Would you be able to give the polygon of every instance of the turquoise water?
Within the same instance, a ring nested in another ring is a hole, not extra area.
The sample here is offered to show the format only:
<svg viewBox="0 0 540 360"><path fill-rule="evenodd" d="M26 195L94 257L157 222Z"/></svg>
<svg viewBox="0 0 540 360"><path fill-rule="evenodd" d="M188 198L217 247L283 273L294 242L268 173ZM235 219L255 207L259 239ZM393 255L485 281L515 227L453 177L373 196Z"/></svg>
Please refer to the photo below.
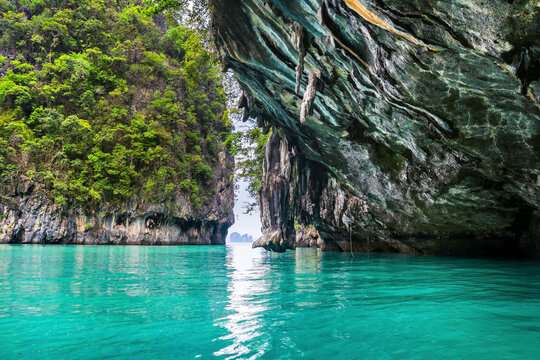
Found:
<svg viewBox="0 0 540 360"><path fill-rule="evenodd" d="M225 247L160 247L0 246L0 359L269 359L540 359L540 262L528 261L387 255L356 255L353 259L349 254L321 253L309 248L279 255L251 249L248 244L237 244Z"/></svg>

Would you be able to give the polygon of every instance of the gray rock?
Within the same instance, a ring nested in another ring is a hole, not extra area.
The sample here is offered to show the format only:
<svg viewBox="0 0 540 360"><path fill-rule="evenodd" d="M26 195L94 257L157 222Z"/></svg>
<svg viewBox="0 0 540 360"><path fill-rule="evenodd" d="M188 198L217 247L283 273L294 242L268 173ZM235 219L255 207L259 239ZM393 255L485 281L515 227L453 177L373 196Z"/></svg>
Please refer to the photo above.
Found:
<svg viewBox="0 0 540 360"><path fill-rule="evenodd" d="M224 63L235 71L245 94L246 116L256 117L259 125L274 132L265 151L264 176L260 197L264 235L256 244L274 250L294 249L299 244L313 244L312 237L323 250L384 251L418 253L540 255L539 102L540 9L534 0L499 1L327 0L213 0L217 41ZM318 234L299 242L297 230L313 225ZM309 81L309 74L321 74L316 81Z"/></svg>
<svg viewBox="0 0 540 360"><path fill-rule="evenodd" d="M216 192L209 197L209 201L202 208L193 208L188 198L181 194L174 194L169 204L156 204L135 198L132 202L113 207L103 204L86 212L75 206L71 208L60 207L54 204L45 194L40 184L35 184L27 179L17 179L0 184L0 243L25 244L147 245L216 245L225 243L228 228L234 223L233 204L234 198L233 187L229 180L233 167L232 156L222 153L214 171L217 179L215 184Z"/></svg>

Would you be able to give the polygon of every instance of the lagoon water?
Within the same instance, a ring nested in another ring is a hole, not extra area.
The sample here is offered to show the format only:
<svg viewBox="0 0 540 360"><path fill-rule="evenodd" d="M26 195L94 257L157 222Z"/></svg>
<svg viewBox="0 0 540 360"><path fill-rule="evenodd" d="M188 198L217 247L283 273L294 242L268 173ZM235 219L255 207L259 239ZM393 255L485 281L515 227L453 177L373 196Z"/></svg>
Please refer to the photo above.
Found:
<svg viewBox="0 0 540 360"><path fill-rule="evenodd" d="M9 245L0 245L0 359L299 359L538 359L540 352L540 265L539 261L365 254L322 253L312 249L276 254L251 249L249 243L211 247L124 247Z"/></svg>

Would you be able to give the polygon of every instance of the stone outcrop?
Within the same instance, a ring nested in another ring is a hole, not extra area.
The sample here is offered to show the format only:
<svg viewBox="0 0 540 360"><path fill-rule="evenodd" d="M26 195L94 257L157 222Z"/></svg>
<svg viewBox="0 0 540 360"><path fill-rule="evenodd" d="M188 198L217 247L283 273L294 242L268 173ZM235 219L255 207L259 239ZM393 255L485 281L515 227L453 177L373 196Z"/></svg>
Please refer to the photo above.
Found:
<svg viewBox="0 0 540 360"><path fill-rule="evenodd" d="M209 195L209 201L201 207L193 207L188 198L181 194L174 194L169 204L156 204L141 200L116 206L103 205L89 210L59 206L44 195L40 185L28 179L20 178L0 185L0 243L21 244L69 244L92 245L219 245L225 243L228 228L234 223L233 205L234 197L233 187L229 180L233 167L233 161L230 155L222 153L214 169L215 179L215 194Z"/></svg>
<svg viewBox="0 0 540 360"><path fill-rule="evenodd" d="M498 255L540 255L540 166L539 162L540 68L540 8L535 0L496 1L328 0L213 0L217 43L226 66L234 70L244 91L246 116L257 117L258 125L273 133L265 151L264 176L260 196L264 236L255 243L276 252L301 246L316 246L325 250Z"/></svg>

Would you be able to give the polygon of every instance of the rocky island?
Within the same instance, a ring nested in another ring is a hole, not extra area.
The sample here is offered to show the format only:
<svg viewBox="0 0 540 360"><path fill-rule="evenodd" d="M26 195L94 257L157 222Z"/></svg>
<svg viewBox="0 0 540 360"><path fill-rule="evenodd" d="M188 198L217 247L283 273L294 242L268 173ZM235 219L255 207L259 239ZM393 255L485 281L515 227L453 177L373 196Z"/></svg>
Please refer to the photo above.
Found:
<svg viewBox="0 0 540 360"><path fill-rule="evenodd" d="M540 187L539 146L540 0L0 0L0 360L83 359L195 359L416 360L421 359L538 360L540 351ZM123 246L125 245L193 245L219 246Z"/></svg>
<svg viewBox="0 0 540 360"><path fill-rule="evenodd" d="M220 67L234 70L243 92L238 106L244 109L244 119L256 118L259 134L257 179L252 187L258 194L264 236L253 244L274 251L313 246L328 251L373 251L427 254L540 255L539 139L540 7L532 0L486 2L478 0L464 1L292 0L210 0L214 35L207 38L160 11L180 5L169 1L148 1L160 10L152 14L147 6L130 1L108 6L94 0L45 6L46 2L0 1L0 243L136 244L224 244L227 230L234 220L232 175L234 167L230 141L231 131ZM220 58L211 50L214 41Z"/></svg>
<svg viewBox="0 0 540 360"><path fill-rule="evenodd" d="M264 176L259 194L264 236L254 244L277 252L305 245L332 251L377 251L415 253L502 255L540 255L540 184L539 180L540 48L540 9L536 0L497 1L327 0L212 0L217 41L225 66L235 71L244 92L240 105L246 109L246 117L257 117L258 125L272 134L264 152Z"/></svg>
<svg viewBox="0 0 540 360"><path fill-rule="evenodd" d="M144 8L133 2L68 1L51 3L39 1L20 2L1 0L0 8L0 243L111 244L143 244L162 245L185 244L224 244L228 228L233 222L233 187L231 183L234 162L225 141L232 128L228 118L218 62L206 48L198 33L176 24L163 16L146 16Z"/></svg>

